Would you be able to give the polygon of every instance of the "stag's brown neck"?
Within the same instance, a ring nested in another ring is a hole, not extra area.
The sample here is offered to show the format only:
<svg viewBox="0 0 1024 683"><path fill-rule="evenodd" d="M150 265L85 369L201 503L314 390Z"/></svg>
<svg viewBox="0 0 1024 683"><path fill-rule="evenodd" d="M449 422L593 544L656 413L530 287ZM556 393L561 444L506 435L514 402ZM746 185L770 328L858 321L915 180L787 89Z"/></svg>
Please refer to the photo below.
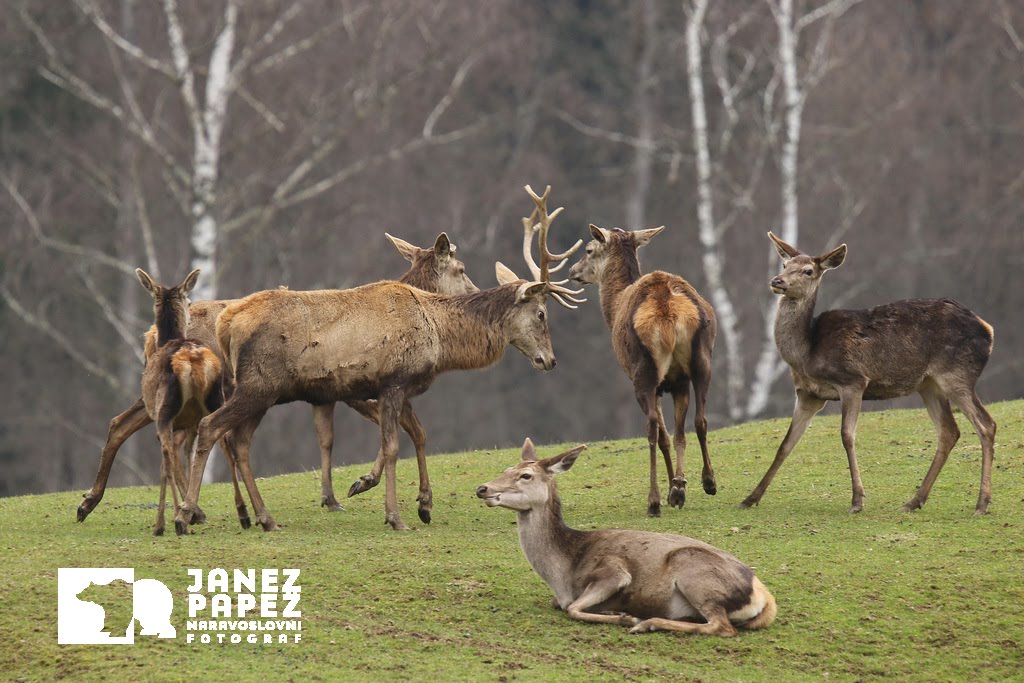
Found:
<svg viewBox="0 0 1024 683"><path fill-rule="evenodd" d="M561 603L565 593L571 593L571 585L567 585L571 578L572 563L575 552L586 532L573 529L566 525L562 516L561 503L553 483L551 489L551 496L544 506L516 513L520 543L525 555L533 568L552 588Z"/></svg>
<svg viewBox="0 0 1024 683"><path fill-rule="evenodd" d="M618 301L622 292L641 277L640 265L635 247L630 247L617 240L609 244L609 249L614 250L609 255L607 264L601 278L600 287L600 294L602 311L607 324L612 327L618 306Z"/></svg>
<svg viewBox="0 0 1024 683"><path fill-rule="evenodd" d="M187 315L179 303L171 299L170 292L165 292L163 299L155 304L155 310L157 333L157 348L161 347L170 341L184 338L187 325Z"/></svg>
<svg viewBox="0 0 1024 683"><path fill-rule="evenodd" d="M436 299L443 310L437 321L437 328L442 347L439 371L476 369L488 367L501 359L511 336L506 322L516 303L516 284L494 288L471 294L443 297Z"/></svg>
<svg viewBox="0 0 1024 683"><path fill-rule="evenodd" d="M810 358L812 330L817 293L816 292L803 299L792 299L784 296L780 298L775 326L775 338L777 346L784 360L792 367L803 367Z"/></svg>

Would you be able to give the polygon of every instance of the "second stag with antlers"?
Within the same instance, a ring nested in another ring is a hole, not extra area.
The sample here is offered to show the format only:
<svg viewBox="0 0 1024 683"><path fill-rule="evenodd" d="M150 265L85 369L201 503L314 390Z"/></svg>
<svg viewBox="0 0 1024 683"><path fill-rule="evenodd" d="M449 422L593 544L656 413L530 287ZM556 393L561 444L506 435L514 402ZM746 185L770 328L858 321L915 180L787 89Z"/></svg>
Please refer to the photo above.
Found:
<svg viewBox="0 0 1024 683"><path fill-rule="evenodd" d="M625 231L617 228L609 230L590 225L593 240L587 244L585 255L570 270L570 280L599 284L602 312L612 334L612 343L617 359L633 383L637 400L646 417L650 462L650 487L648 501L648 516L660 516L661 503L657 473L657 449L662 452L670 480L669 505L681 508L685 504L686 482L683 465L685 445L684 421L688 410L690 384L694 389L695 407L694 424L703 457L702 485L706 493L713 495L718 491L708 450L705 405L711 378L712 354L716 333L716 318L711 305L682 277L659 271L641 275L637 251L663 230L664 226L647 230ZM667 429L659 400L665 391L674 399L676 464L673 468Z"/></svg>
<svg viewBox="0 0 1024 683"><path fill-rule="evenodd" d="M217 320L216 331L221 350L235 374L235 390L222 408L204 419L200 426L196 454L187 496L176 517L176 529L183 534L198 500L201 478L211 447L223 434L233 430L240 470L252 498L258 522L267 531L277 526L261 500L249 463L251 437L268 409L277 404L300 400L312 403L377 399L382 457L370 475L378 478L382 466L385 474L385 521L395 529L407 529L398 512L396 473L399 421L412 410L410 400L426 391L439 373L487 367L499 361L509 343L521 351L537 369L550 370L556 365L548 327L546 301L548 295L571 296L577 292L543 280L523 281L502 264L496 264L499 286L473 294L447 295L429 293L398 282L380 282L353 289L310 291L272 290L254 294L228 306ZM545 244L541 244L542 264L553 259ZM545 210L539 222L546 226L551 221Z"/></svg>

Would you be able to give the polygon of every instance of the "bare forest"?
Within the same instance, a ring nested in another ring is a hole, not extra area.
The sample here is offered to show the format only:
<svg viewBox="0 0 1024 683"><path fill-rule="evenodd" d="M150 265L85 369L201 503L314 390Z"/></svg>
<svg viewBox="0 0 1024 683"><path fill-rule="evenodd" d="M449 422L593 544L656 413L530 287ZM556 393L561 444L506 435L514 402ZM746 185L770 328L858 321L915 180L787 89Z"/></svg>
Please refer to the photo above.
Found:
<svg viewBox="0 0 1024 683"><path fill-rule="evenodd" d="M589 237L588 224L634 229L668 226L640 253L643 270L663 269L687 279L714 308L719 322L707 412L710 428L790 413L794 388L772 336L776 301L767 284L780 265L766 231L816 254L847 242L847 262L828 276L818 307L864 308L907 297L954 298L995 327L995 350L977 388L984 402L1024 397L1024 286L1024 4L1013 0L286 0L66 0L8 0L0 5L0 348L4 391L0 397L0 495L89 488L110 420L140 397L144 333L153 321L152 300L133 274L138 266L167 286L202 268L192 300L236 298L282 285L298 290L348 287L401 276L408 266L384 232L425 248L446 231L476 286L495 287L495 260L523 271L521 218L534 208L522 186L552 186L551 205L566 207L551 235L552 251ZM543 374L512 349L491 369L444 375L414 404L434 453L519 444L527 434L539 443L643 436L645 428L631 384L617 366L595 287L577 311L549 306L557 369ZM256 475L318 469L319 453L309 405L293 403L271 409L252 442ZM159 479L160 449L152 427L125 444L112 471L111 485L153 484ZM335 413L335 463L368 462L376 455L381 431L342 404ZM222 459L213 457L213 477L227 477ZM715 462L722 478L741 463ZM400 465L403 481L415 472L408 460ZM919 405L914 399L865 406ZM414 454L404 435L400 455Z"/></svg>

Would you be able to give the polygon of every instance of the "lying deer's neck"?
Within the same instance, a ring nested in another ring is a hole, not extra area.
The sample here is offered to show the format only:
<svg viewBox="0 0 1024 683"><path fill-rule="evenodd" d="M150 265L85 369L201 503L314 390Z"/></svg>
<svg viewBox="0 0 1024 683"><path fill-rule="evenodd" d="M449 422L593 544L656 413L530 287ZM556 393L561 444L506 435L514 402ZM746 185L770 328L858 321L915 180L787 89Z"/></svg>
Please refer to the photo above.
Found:
<svg viewBox="0 0 1024 683"><path fill-rule="evenodd" d="M610 328L613 324L621 293L641 277L640 267L636 251L623 245L612 244L608 248L616 250L611 255L600 280L600 296L603 316Z"/></svg>
<svg viewBox="0 0 1024 683"><path fill-rule="evenodd" d="M438 298L442 314L437 317L437 329L441 344L439 371L475 369L488 367L501 359L510 339L508 320L516 303L516 285L507 285L471 294Z"/></svg>
<svg viewBox="0 0 1024 683"><path fill-rule="evenodd" d="M170 341L185 338L187 322L183 313L177 310L175 306L165 300L155 306L157 334L157 347L161 347Z"/></svg>
<svg viewBox="0 0 1024 683"><path fill-rule="evenodd" d="M808 360L811 353L811 344L812 326L817 293L815 292L804 299L792 299L784 296L780 298L775 326L775 338L777 346L784 360L792 367L802 367Z"/></svg>
<svg viewBox="0 0 1024 683"><path fill-rule="evenodd" d="M572 561L570 551L576 544L578 537L585 532L572 529L566 525L562 517L560 500L557 495L557 491L552 491L553 495L544 506L518 513L518 528L520 543L525 555L533 568L551 587L561 603L564 593L571 592L571 579ZM573 596L569 596L567 600L572 601Z"/></svg>

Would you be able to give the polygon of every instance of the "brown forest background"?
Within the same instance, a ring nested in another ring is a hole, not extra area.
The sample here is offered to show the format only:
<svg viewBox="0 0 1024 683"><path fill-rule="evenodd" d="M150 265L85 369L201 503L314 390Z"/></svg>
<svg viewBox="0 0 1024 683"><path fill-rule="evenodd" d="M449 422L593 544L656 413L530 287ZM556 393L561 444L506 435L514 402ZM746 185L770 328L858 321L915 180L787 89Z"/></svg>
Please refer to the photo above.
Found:
<svg viewBox="0 0 1024 683"><path fill-rule="evenodd" d="M733 366L719 335L709 417L711 425L789 413L792 385L774 364L765 402L751 406L745 394L755 382L771 297L766 284L777 264L764 232L786 222L786 201L798 202L799 245L811 252L848 242L847 264L828 276L819 306L865 307L907 297L954 297L995 325L997 346L978 390L986 402L1023 395L1024 295L1019 275L1024 261L1024 5L1010 0L712 0L696 22L705 0L500 0L247 2L102 0L9 2L0 5L0 342L4 391L0 395L0 496L91 486L108 421L139 395L141 334L151 321L150 299L129 272L138 264L178 282L203 253L202 229L216 235L216 278L202 277L224 299L287 283L293 289L344 287L401 275L406 264L383 237L384 230L425 247L442 229L450 234L477 285L493 286L495 259L522 270L520 219L532 205L521 187L553 185L552 205L566 207L552 234L557 249L584 235L587 223L630 228L669 226L641 256L644 270L665 269L690 279L710 300L716 262L736 319ZM428 431L430 452L514 445L528 434L541 443L641 435L641 418L591 291L578 312L550 306L558 369L539 374L513 349L495 369L443 376L415 405ZM272 409L256 437L253 457L258 475L317 468L318 452L306 404ZM695 45L707 118L711 228L701 240L698 217L698 135L688 74ZM336 463L371 460L380 438L375 428L341 405L336 413ZM151 427L127 444L114 467L111 484L154 483L159 450ZM232 40L226 85L218 91L217 75L227 38ZM786 190L786 159L799 141L794 190Z"/></svg>

